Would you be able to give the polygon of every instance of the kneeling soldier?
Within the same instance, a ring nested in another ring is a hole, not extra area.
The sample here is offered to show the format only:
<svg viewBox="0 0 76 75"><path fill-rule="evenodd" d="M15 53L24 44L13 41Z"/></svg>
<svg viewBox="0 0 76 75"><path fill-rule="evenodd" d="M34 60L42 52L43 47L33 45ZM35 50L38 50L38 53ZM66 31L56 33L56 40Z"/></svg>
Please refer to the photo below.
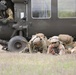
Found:
<svg viewBox="0 0 76 75"><path fill-rule="evenodd" d="M38 52L45 53L47 52L47 46L46 37L41 36L41 33L34 35L30 41L29 42L29 52L31 53L36 52L34 53Z"/></svg>

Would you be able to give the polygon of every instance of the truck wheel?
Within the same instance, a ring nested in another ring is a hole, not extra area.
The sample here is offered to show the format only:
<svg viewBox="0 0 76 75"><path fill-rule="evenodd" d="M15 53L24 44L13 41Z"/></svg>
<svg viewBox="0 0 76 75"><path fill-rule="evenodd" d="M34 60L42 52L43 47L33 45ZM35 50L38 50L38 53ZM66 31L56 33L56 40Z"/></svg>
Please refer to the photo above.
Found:
<svg viewBox="0 0 76 75"><path fill-rule="evenodd" d="M26 48L24 47L26 47L28 43L26 39L24 37L20 36L16 36L12 38L11 38L8 43L8 50L12 52L18 52L24 49Z"/></svg>

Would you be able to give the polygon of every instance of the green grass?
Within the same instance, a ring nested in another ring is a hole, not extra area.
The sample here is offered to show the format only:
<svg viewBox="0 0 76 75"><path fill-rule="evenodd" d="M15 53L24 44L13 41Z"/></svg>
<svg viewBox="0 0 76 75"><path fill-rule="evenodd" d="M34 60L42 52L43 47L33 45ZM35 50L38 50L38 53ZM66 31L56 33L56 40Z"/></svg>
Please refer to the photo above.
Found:
<svg viewBox="0 0 76 75"><path fill-rule="evenodd" d="M66 55L58 56L60 55L56 56L45 54L24 54L20 53L22 54L14 53L1 53L0 56L0 75L76 75L76 57L75 53L74 55Z"/></svg>
<svg viewBox="0 0 76 75"><path fill-rule="evenodd" d="M69 11L65 12L67 11L63 11L58 13L58 17L62 18L66 18L69 17L67 18L76 17L76 12L67 12Z"/></svg>

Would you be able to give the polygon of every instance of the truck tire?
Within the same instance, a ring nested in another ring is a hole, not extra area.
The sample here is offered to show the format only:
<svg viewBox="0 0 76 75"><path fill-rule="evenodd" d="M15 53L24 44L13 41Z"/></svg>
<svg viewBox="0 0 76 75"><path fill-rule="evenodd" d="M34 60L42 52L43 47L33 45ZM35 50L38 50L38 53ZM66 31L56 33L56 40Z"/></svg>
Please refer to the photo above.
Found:
<svg viewBox="0 0 76 75"><path fill-rule="evenodd" d="M24 37L20 36L16 36L12 38L11 38L8 43L8 50L12 52L18 52L24 49L26 48L24 47L26 47L28 43L26 39Z"/></svg>

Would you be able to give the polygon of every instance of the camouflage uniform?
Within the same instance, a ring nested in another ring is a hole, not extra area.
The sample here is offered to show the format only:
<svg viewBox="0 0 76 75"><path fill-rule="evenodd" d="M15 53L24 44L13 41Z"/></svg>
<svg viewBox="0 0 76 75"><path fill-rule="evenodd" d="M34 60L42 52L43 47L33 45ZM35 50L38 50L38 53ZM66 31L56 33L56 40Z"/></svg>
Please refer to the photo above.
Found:
<svg viewBox="0 0 76 75"><path fill-rule="evenodd" d="M51 38L51 44L49 45L47 53L50 53L54 55L57 54L61 54L59 55L64 54L65 54L65 48L60 42L58 38Z"/></svg>
<svg viewBox="0 0 76 75"><path fill-rule="evenodd" d="M12 6L10 2L8 4L7 0L1 0L1 4L2 2L5 6L6 4L7 10L6 8L5 13L2 14L4 14L4 18L6 18L7 22L9 20L13 20L13 12L10 6L8 5L11 5ZM0 17L1 17L1 16L0 15Z"/></svg>
<svg viewBox="0 0 76 75"><path fill-rule="evenodd" d="M34 53L38 52L45 53L47 52L47 44L46 39L48 38L44 37L43 37L36 35L35 34L29 42L29 52L31 53L36 52Z"/></svg>
<svg viewBox="0 0 76 75"><path fill-rule="evenodd" d="M73 49L75 44L73 40L75 39L71 36L67 34L60 34L59 36L59 40L62 41L63 44L65 48L65 53L67 54L71 54L71 50Z"/></svg>
<svg viewBox="0 0 76 75"><path fill-rule="evenodd" d="M13 13L11 9L9 7L6 11L6 12L8 15L7 20L13 20Z"/></svg>

